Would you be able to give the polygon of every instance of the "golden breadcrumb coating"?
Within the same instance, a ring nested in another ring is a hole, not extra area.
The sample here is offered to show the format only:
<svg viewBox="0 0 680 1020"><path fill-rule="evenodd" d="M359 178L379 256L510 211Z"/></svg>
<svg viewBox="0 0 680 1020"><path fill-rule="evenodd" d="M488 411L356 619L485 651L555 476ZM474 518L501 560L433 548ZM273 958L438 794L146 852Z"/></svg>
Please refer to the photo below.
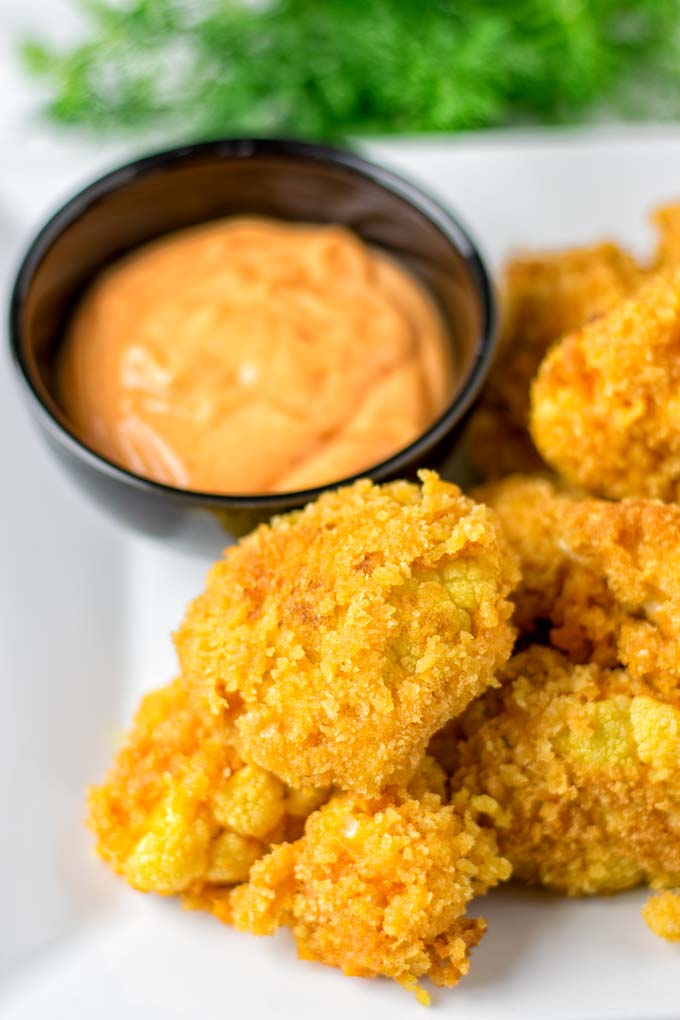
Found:
<svg viewBox="0 0 680 1020"><path fill-rule="evenodd" d="M531 636L547 626L549 642L577 662L594 662L606 668L626 666L631 684L673 703L680 701L680 509L654 500L634 499L613 503L561 491L546 479L515 476L479 489L477 495L488 502L498 514L510 543L519 557L523 578L514 596L517 604L516 620L522 632Z"/></svg>
<svg viewBox="0 0 680 1020"><path fill-rule="evenodd" d="M494 814L496 806L489 797L473 798L463 791L447 806L435 792L391 789L369 799L353 792L337 795L308 819L303 838L279 846L253 866L248 883L238 886L215 912L241 929L265 936L285 924L293 930L300 957L341 968L346 975L371 977L383 974L416 993L421 1002L430 1001L418 980L427 977L437 985L452 986L469 970L468 951L480 940L486 927L484 920L465 917L468 901L510 876L509 863L498 855L494 829L479 822L479 812Z"/></svg>
<svg viewBox="0 0 680 1020"><path fill-rule="evenodd" d="M576 665L556 650L536 645L515 656L505 669L503 685L472 704L461 721L466 737L457 744L458 768L452 777L452 790L467 789L473 796L488 795L501 805L502 815L496 818L500 850L511 861L514 877L574 895L617 891L645 881L657 889L680 883L680 708L646 695L633 694L625 670L604 670L594 664Z"/></svg>
<svg viewBox="0 0 680 1020"><path fill-rule="evenodd" d="M497 477L511 472L540 470L543 464L528 432L530 383L550 346L557 340L610 309L639 283L642 273L631 257L614 244L606 242L589 247L524 255L511 259L506 268L503 289L503 326L498 356L470 426L468 442L473 463L487 477Z"/></svg>
<svg viewBox="0 0 680 1020"><path fill-rule="evenodd" d="M306 817L330 795L326 790L292 790L264 769L243 762L208 712L201 713L190 703L183 683L179 680L144 697L131 730L104 785L91 789L89 823L97 837L97 851L108 864L138 890L166 894L245 881L254 861L268 851L273 842L300 835Z"/></svg>
<svg viewBox="0 0 680 1020"><path fill-rule="evenodd" d="M370 794L390 783L405 781L421 759L431 735L489 685L512 649L511 605L505 598L519 575L494 514L430 472L422 472L422 487L401 481L378 487L367 480L327 493L301 511L274 520L226 551L225 558L210 571L206 590L190 607L175 640L184 676L198 700L217 716L228 713L230 733L244 759L267 769L293 786L334 786Z"/></svg>
<svg viewBox="0 0 680 1020"><path fill-rule="evenodd" d="M656 208L652 215L652 221L659 234L655 260L656 266L663 266L680 262L680 201Z"/></svg>
<svg viewBox="0 0 680 1020"><path fill-rule="evenodd" d="M680 942L680 894L667 891L650 898L642 909L643 918L651 930L660 937L672 942Z"/></svg>
<svg viewBox="0 0 680 1020"><path fill-rule="evenodd" d="M509 662L500 692L489 692L432 743L431 750L450 772L458 762L453 784L495 797L504 811L499 830L500 849L510 858L517 878L572 893L608 892L646 881L659 886L676 884L680 868L680 741L680 507L642 498L613 503L583 496L545 478L516 476L483 487L475 494L494 508L520 561L523 579L514 596L522 646L536 641Z"/></svg>
<svg viewBox="0 0 680 1020"><path fill-rule="evenodd" d="M519 558L521 575L521 581L511 596L516 606L514 619L522 634L532 634L542 621L551 619L567 568L578 569L578 564L570 562L561 547L562 510L569 496L561 491L558 483L538 475L511 475L503 479L489 483L474 490L473 496L493 508L501 522L506 538Z"/></svg>
<svg viewBox="0 0 680 1020"><path fill-rule="evenodd" d="M680 498L680 266L654 275L631 297L593 323L561 340L547 355L532 386L531 432L542 457L570 482L596 494L618 499L629 496L645 496L673 501Z"/></svg>

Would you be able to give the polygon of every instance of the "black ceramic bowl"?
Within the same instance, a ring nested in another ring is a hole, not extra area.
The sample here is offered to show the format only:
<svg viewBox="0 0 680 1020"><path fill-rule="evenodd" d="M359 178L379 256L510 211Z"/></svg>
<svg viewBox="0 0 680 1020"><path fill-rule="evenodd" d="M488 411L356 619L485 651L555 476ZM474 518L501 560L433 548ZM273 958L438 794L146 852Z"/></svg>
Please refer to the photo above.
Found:
<svg viewBox="0 0 680 1020"><path fill-rule="evenodd" d="M54 356L70 312L86 286L103 267L138 246L174 230L229 215L259 214L291 221L343 223L368 242L395 257L424 283L439 305L450 334L456 379L450 402L438 419L412 444L364 473L376 481L412 476L420 466L438 467L451 450L486 376L495 343L493 299L487 273L472 240L452 215L412 184L352 153L294 141L233 139L177 148L131 163L99 179L65 204L34 239L19 270L11 300L10 336L15 366L43 435L54 454L83 491L121 522L176 544L217 553L223 541L278 513L299 507L317 496L322 489L271 495L220 495L176 489L136 475L95 454L74 436L52 393Z"/></svg>

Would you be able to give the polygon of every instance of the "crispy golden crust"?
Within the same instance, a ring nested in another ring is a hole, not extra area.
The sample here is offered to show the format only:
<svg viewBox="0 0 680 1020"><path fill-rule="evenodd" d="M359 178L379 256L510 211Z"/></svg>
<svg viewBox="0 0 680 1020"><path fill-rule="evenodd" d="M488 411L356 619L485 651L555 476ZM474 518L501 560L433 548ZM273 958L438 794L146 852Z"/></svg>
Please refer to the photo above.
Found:
<svg viewBox="0 0 680 1020"><path fill-rule="evenodd" d="M516 608L514 618L522 634L532 634L540 620L550 619L567 566L566 558L559 545L561 522L561 509L567 497L563 500L558 484L546 477L538 476L513 475L476 489L473 496L493 508L500 520L507 539L520 560L521 581L512 596Z"/></svg>
<svg viewBox="0 0 680 1020"><path fill-rule="evenodd" d="M680 730L680 508L644 498L614 503L584 497L545 478L514 476L484 487L476 494L494 508L520 561L523 579L514 596L523 643L534 642L509 662L501 691L487 693L458 720L443 760L450 771L456 762L453 784L496 797L503 810L499 841L520 880L539 883L573 894L613 891L644 881L660 886L675 884L680 874L680 783L677 778Z"/></svg>
<svg viewBox="0 0 680 1020"><path fill-rule="evenodd" d="M348 975L391 977L427 1001L427 994L417 986L419 978L428 977L437 985L453 986L469 969L468 953L485 931L485 921L465 917L468 901L509 876L509 863L498 855L494 830L478 825L474 798L463 792L447 807L436 793L392 789L370 799L351 793L338 795L308 819L304 836L295 843L280 845L253 867L249 882L235 889L221 912L240 929L267 935L283 924L292 927L300 957L339 967ZM488 797L481 802L486 811L495 809Z"/></svg>
<svg viewBox="0 0 680 1020"><path fill-rule="evenodd" d="M254 860L266 853L273 842L299 836L305 817L330 795L327 790L292 790L262 768L245 764L208 711L200 712L190 703L183 683L179 680L144 697L131 730L104 785L90 789L88 822L97 835L97 851L108 864L138 890L167 894L244 881Z"/></svg>
<svg viewBox="0 0 680 1020"><path fill-rule="evenodd" d="M680 894L667 891L651 897L642 909L643 918L651 930L660 937L672 942L680 942Z"/></svg>
<svg viewBox="0 0 680 1020"><path fill-rule="evenodd" d="M461 721L467 736L457 744L458 767L452 778L452 789L492 796L501 806L503 814L497 820L500 850L509 858L516 878L573 894L617 891L645 881L656 887L675 886L680 880L680 777L676 768L680 751L680 709L646 695L632 694L628 676L622 670L604 670L593 664L577 665L553 649L535 645L512 659L505 671L503 686L472 704Z"/></svg>
<svg viewBox="0 0 680 1020"><path fill-rule="evenodd" d="M510 543L520 558L523 579L514 596L517 606L516 621L523 633L533 637L547 624L550 631L542 636L576 662L594 662L606 668L626 666L631 683L675 704L680 698L680 507L651 500L626 500L616 503L582 497L559 489L547 479L515 477L482 488L476 494L496 510Z"/></svg>
<svg viewBox="0 0 680 1020"><path fill-rule="evenodd" d="M531 431L538 448L546 461L572 483L594 493L616 499L631 496L645 496L673 501L680 498L680 267L656 274L628 299L595 322L561 340L545 358L532 387Z"/></svg>
<svg viewBox="0 0 680 1020"><path fill-rule="evenodd" d="M292 785L334 785L364 793L376 792L389 782L404 781L419 763L431 734L493 682L495 671L509 657L513 637L506 596L517 578L517 570L494 515L427 471L421 488L402 481L379 487L365 481L323 496L300 512L273 520L233 547L211 571L205 593L190 606L176 642L183 673L199 702L218 715L226 710L234 721L231 730L244 759L268 769Z"/></svg>
<svg viewBox="0 0 680 1020"><path fill-rule="evenodd" d="M591 247L521 256L511 260L506 267L504 283L504 321L498 357L469 430L469 446L473 463L486 477L496 477L513 472L541 470L543 463L528 433L530 383L550 346L561 337L610 309L639 283L643 273L632 259L616 245L605 242Z"/></svg>

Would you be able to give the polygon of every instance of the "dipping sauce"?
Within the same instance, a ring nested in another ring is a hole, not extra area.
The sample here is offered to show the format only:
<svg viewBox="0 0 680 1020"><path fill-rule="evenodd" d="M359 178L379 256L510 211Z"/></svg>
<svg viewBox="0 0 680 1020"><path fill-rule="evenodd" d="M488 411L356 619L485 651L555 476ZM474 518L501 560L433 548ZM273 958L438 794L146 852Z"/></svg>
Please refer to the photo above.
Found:
<svg viewBox="0 0 680 1020"><path fill-rule="evenodd" d="M74 315L57 365L59 401L79 439L97 452L135 473L176 487L213 493L246 494L292 491L332 482L370 467L408 445L441 413L451 394L452 374L444 325L426 289L393 261L342 227L289 224L260 218L232 218L177 232L139 249L101 274L86 292Z"/></svg>

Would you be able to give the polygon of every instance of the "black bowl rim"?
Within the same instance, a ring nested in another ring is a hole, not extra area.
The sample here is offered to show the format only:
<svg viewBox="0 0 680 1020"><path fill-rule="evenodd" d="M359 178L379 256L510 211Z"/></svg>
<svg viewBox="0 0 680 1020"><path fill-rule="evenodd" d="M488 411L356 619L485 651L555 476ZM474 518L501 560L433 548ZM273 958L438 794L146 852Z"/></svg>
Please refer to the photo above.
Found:
<svg viewBox="0 0 680 1020"><path fill-rule="evenodd" d="M34 237L18 269L10 299L9 314L9 334L12 359L20 377L34 401L37 412L52 435L74 455L106 475L140 491L164 496L175 502L233 510L273 510L300 505L316 498L322 493L367 477L377 482L394 477L434 449L463 420L480 391L496 347L496 309L490 278L476 244L456 216L414 183L395 172L347 150L315 143L283 138L225 138L160 150L119 166L90 183L62 204ZM122 188L139 177L206 157L245 159L255 156L282 156L309 162L337 165L397 195L426 217L456 250L465 263L477 289L481 306L482 322L476 358L462 386L437 419L411 443L377 464L328 484L290 492L255 494L213 493L175 487L138 475L108 460L81 442L52 411L32 379L21 345L21 310L34 274L58 236L102 197Z"/></svg>

